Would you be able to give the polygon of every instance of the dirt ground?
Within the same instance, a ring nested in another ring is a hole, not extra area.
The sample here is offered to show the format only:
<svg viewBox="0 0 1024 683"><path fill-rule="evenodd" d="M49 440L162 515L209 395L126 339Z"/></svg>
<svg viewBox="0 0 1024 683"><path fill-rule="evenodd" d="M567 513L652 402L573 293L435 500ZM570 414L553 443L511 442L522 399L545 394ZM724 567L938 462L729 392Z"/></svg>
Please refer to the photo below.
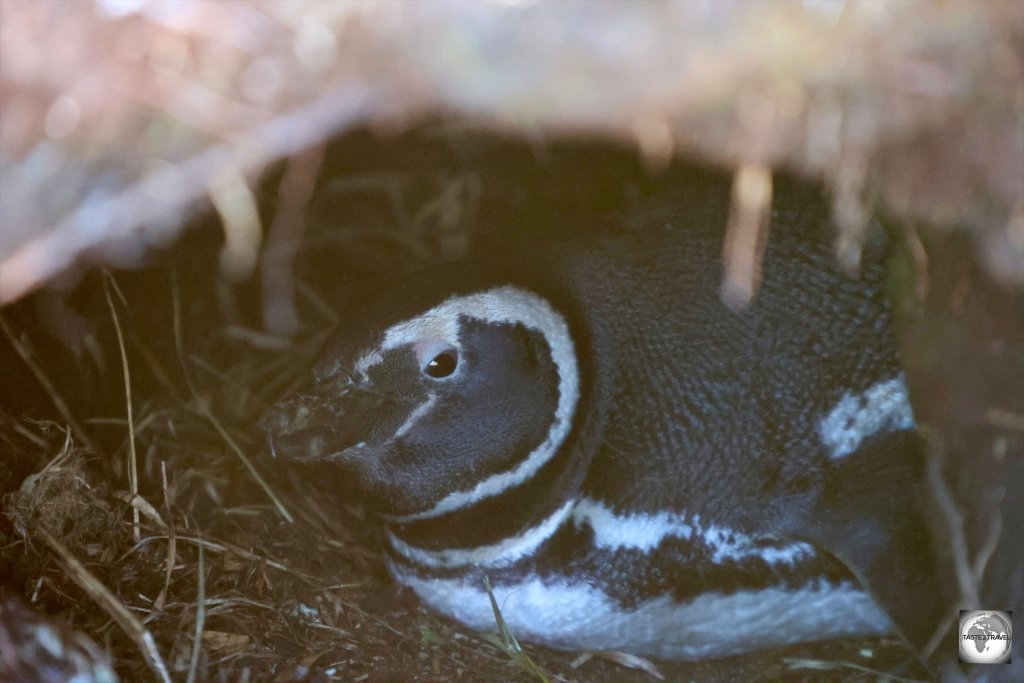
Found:
<svg viewBox="0 0 1024 683"><path fill-rule="evenodd" d="M152 680L163 665L173 681L449 681L540 680L565 681L720 680L874 680L886 672L895 680L925 677L903 645L892 639L838 641L712 662L673 664L591 653L561 653L472 632L431 614L389 580L382 561L380 528L354 503L331 490L329 477L313 477L270 459L255 421L268 405L298 386L344 303L367 296L387 274L462 255L477 231L598 221L646 195L685 169L649 170L634 153L608 145L520 143L439 122L388 139L362 130L279 168L265 178L257 196L262 225L305 232L293 282L299 323L293 336L267 332L262 324L259 276L232 285L217 276L224 236L213 213L200 218L179 242L142 270L92 274L60 291L40 292L2 311L0 421L0 598L17 597L31 609L91 637L124 681ZM892 287L915 411L929 433L952 503L936 503L936 531L970 571L958 585L1005 608L1024 593L1021 555L1024 428L1024 312L1021 298L993 287L976 267L969 236L928 234L917 226L885 224L893 238Z"/></svg>

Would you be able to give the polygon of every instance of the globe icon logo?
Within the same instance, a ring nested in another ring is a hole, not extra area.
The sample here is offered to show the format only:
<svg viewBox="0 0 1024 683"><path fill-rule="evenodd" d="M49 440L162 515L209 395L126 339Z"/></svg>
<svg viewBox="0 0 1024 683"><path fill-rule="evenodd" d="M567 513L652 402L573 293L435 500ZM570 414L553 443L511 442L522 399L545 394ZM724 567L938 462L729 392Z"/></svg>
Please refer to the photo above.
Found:
<svg viewBox="0 0 1024 683"><path fill-rule="evenodd" d="M1012 617L1010 612L981 610L960 612L959 645L960 661L964 663L984 664L1005 663L1010 661L1012 637Z"/></svg>

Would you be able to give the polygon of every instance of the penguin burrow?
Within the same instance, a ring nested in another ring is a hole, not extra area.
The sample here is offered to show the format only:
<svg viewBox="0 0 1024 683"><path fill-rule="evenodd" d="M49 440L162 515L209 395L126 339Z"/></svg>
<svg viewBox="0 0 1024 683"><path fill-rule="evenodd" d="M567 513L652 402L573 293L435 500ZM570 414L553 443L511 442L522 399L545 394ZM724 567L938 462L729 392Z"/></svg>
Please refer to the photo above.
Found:
<svg viewBox="0 0 1024 683"><path fill-rule="evenodd" d="M729 183L710 173L596 225L486 239L467 259L417 271L346 314L315 368L310 386L268 411L263 420L275 456L332 468L385 524L389 572L434 609L476 629L494 628L489 588L515 636L562 649L613 650L670 660L711 658L794 643L895 632L921 647L942 612L916 499L922 450L890 326L881 248L868 245L859 275L845 274L836 266L828 205L814 188L783 180L775 192L760 289L749 308L735 311L721 302L722 242L729 205Z"/></svg>

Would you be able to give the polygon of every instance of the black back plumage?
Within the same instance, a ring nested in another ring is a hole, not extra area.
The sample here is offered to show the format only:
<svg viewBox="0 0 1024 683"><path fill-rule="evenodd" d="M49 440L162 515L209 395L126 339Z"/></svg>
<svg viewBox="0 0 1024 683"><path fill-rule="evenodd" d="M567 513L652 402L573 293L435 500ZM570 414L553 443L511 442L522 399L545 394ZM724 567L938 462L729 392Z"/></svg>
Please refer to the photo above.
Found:
<svg viewBox="0 0 1024 683"><path fill-rule="evenodd" d="M728 185L712 175L655 198L599 231L580 231L544 247L501 257L506 265L496 276L539 290L567 312L590 381L595 405L585 410L588 419L601 421L601 457L590 465L587 491L629 509L653 512L684 507L742 527L763 528L766 513L782 514L821 491L815 475L827 459L816 422L846 393L860 394L876 382L900 374L884 287L885 270L880 248L871 249L859 275L844 274L836 267L828 206L819 194L797 183L783 184L776 195L761 287L747 310L732 310L721 301L722 247L729 200ZM533 246L544 237L518 237Z"/></svg>

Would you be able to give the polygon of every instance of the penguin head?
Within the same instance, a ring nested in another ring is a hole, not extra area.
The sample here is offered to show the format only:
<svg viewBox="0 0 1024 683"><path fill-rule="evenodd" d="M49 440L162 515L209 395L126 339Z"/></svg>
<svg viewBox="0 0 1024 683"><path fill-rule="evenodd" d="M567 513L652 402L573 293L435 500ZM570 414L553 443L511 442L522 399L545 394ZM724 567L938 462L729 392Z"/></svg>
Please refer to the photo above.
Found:
<svg viewBox="0 0 1024 683"><path fill-rule="evenodd" d="M294 460L335 464L375 512L404 521L434 517L494 495L529 478L555 454L569 432L579 395L578 363L567 321L541 295L509 284L439 291L434 282L443 274L433 270L413 278L346 318L314 369L313 386L270 409L261 422L269 434L273 454Z"/></svg>

